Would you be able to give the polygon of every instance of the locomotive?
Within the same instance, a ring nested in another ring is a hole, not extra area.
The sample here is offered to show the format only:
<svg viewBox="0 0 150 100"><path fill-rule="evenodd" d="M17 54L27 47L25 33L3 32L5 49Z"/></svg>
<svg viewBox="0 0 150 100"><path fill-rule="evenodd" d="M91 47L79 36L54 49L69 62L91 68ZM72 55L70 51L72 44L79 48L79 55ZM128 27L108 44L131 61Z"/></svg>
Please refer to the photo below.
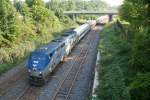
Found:
<svg viewBox="0 0 150 100"><path fill-rule="evenodd" d="M62 60L63 62L64 57L68 56L72 49L90 30L93 26L91 23L86 23L80 26L75 29L72 30L65 33L60 37L55 39L43 46L37 49L31 53L29 57L27 63L27 67L26 65L29 75L29 80L30 84L35 85L42 85L46 83L47 82L47 78L46 78L55 68Z"/></svg>

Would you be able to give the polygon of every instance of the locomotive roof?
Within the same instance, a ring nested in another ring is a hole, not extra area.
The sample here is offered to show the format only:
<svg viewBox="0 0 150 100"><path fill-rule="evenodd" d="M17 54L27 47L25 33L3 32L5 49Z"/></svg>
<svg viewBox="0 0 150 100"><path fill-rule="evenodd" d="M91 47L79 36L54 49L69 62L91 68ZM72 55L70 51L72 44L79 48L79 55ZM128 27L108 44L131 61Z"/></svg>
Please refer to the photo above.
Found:
<svg viewBox="0 0 150 100"><path fill-rule="evenodd" d="M61 35L73 34L76 32L74 30L70 30L65 32L63 32L65 33Z"/></svg>
<svg viewBox="0 0 150 100"><path fill-rule="evenodd" d="M64 33L71 33L75 32L73 28L72 30L67 31Z"/></svg>
<svg viewBox="0 0 150 100"><path fill-rule="evenodd" d="M65 42L61 41L63 42L59 42L55 41L57 42L50 42L47 44L41 47L34 52L41 52L47 54L49 54L53 52Z"/></svg>
<svg viewBox="0 0 150 100"><path fill-rule="evenodd" d="M64 37L66 37L66 38L71 36L76 33L74 32L76 31L71 30L71 31L66 32L60 36L63 38Z"/></svg>

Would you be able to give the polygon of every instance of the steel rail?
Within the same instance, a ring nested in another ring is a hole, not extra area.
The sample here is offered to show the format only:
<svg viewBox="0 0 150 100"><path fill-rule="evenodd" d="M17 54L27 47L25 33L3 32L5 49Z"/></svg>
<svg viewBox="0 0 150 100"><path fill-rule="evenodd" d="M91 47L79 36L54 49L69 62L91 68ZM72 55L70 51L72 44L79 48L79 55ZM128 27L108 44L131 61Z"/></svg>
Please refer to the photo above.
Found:
<svg viewBox="0 0 150 100"><path fill-rule="evenodd" d="M28 92L31 87L29 86L28 85L25 89L15 100L19 100Z"/></svg>

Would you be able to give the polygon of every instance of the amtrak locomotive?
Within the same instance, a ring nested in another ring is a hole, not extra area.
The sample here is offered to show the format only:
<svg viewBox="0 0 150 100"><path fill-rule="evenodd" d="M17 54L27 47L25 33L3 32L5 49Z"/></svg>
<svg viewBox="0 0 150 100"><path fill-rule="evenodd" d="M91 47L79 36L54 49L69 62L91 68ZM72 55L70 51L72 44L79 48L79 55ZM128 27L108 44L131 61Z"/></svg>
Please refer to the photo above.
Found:
<svg viewBox="0 0 150 100"><path fill-rule="evenodd" d="M45 83L47 78L45 77L50 73L51 73L60 62L63 61L63 58L68 55L71 51L71 50L76 44L77 43L86 35L91 28L93 26L89 23L86 23L73 30L69 31L65 33L60 37L39 48L30 54L27 64L27 68L29 73L29 82L32 84L36 85L40 84L44 84Z"/></svg>

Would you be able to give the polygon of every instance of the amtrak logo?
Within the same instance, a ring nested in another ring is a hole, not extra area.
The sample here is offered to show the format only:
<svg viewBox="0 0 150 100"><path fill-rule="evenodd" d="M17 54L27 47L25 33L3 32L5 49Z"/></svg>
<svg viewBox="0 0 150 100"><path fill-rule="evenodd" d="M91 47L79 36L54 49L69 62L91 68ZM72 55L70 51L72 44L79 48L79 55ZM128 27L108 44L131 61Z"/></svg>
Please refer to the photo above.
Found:
<svg viewBox="0 0 150 100"><path fill-rule="evenodd" d="M37 65L35 64L31 65L34 67L37 67Z"/></svg>
<svg viewBox="0 0 150 100"><path fill-rule="evenodd" d="M33 71L36 71L37 69L38 68L33 68Z"/></svg>
<svg viewBox="0 0 150 100"><path fill-rule="evenodd" d="M34 67L32 68L35 72L37 69L36 67L38 66L35 64L31 65Z"/></svg>

